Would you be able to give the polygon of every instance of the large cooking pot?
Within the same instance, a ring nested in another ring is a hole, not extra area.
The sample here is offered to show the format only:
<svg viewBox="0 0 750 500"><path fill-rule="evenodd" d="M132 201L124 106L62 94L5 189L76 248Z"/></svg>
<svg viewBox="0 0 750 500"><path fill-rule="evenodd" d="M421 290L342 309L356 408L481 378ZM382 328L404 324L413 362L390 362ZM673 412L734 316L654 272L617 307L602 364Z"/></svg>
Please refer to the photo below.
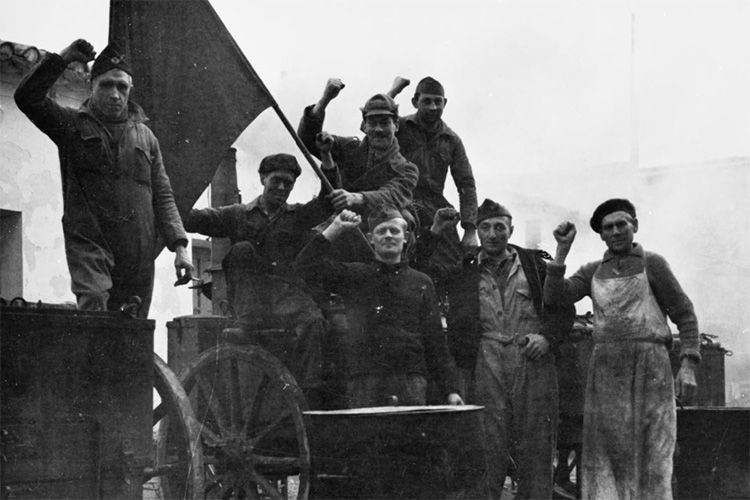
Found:
<svg viewBox="0 0 750 500"><path fill-rule="evenodd" d="M319 498L475 498L481 490L486 469L483 445L485 441L481 406L435 406L381 407L326 411L309 411L311 448L313 457L313 479L311 496Z"/></svg>

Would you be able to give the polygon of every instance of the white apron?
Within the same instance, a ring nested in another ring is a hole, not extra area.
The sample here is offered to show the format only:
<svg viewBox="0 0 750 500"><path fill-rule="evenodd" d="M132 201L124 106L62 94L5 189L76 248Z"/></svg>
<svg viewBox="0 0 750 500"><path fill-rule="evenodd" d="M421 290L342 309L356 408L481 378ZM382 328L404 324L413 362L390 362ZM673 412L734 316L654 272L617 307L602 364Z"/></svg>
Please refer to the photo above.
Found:
<svg viewBox="0 0 750 500"><path fill-rule="evenodd" d="M589 366L584 417L582 465L582 499L656 500L672 498L671 481L673 455L676 439L676 417L673 378L666 344L671 336L665 317L658 305L644 271L638 275L605 279L593 278L591 295L594 309L594 349Z"/></svg>

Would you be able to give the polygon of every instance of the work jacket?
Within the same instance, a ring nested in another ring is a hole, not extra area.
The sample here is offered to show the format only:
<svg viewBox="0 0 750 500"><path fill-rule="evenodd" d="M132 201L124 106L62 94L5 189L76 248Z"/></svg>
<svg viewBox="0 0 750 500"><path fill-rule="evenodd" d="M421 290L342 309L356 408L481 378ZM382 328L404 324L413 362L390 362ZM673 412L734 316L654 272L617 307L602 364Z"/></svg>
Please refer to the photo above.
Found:
<svg viewBox="0 0 750 500"><path fill-rule="evenodd" d="M76 109L63 107L46 95L67 65L58 54L49 53L41 62L19 85L15 93L15 100L20 110L58 146L64 203L63 224L66 250L75 292L76 288L91 289L99 281L100 273L106 275L108 270L114 281L145 282L152 278L157 246L157 235L161 235L166 246L173 251L178 244L187 245L187 240L163 163L158 141L146 124L147 118L137 103L129 102L127 124L115 152L110 145L110 133L89 109L89 100ZM97 262L78 276L72 264L80 261Z"/></svg>
<svg viewBox="0 0 750 500"><path fill-rule="evenodd" d="M362 193L366 205L360 212L365 215L369 209L384 203L391 204L398 208L406 208L411 204L413 191L416 187L419 174L417 166L405 159L400 153L397 141L395 141L388 153L379 158L375 158L374 151L370 148L368 139L361 140L356 137L334 136L334 144L331 154L340 175L340 187L348 191ZM323 119L311 114L312 106L308 106L305 110L298 129L299 136L311 153L319 158L319 151L315 143L315 136L322 131Z"/></svg>
<svg viewBox="0 0 750 500"><path fill-rule="evenodd" d="M457 380L454 362L448 350L440 319L434 285L428 276L411 268L406 262L393 265L373 260L367 263L357 262L339 262L332 257L332 245L323 235L316 235L297 257L295 264L297 270L308 282L316 284L342 296L345 302L348 328L342 339L347 374L350 378L359 376L416 374L434 377L446 394L457 392Z"/></svg>
<svg viewBox="0 0 750 500"><path fill-rule="evenodd" d="M413 114L399 118L399 128L396 134L401 153L407 160L416 164L419 170L419 179L413 194L415 203L420 211L420 220L424 221L424 225L432 221L436 210L450 205L443 193L448 172L450 171L458 192L462 227L476 227L477 199L475 180L462 140L450 127L441 120L439 125L439 129L434 135L426 133L417 119L417 115Z"/></svg>

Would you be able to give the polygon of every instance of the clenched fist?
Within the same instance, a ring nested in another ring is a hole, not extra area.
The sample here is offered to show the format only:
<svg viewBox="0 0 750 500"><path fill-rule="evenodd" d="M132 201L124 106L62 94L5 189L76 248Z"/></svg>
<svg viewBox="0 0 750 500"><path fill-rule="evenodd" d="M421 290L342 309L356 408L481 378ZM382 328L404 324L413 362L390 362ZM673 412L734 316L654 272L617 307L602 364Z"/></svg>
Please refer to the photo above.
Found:
<svg viewBox="0 0 750 500"><path fill-rule="evenodd" d="M569 221L563 221L557 226L553 232L553 236L559 245L571 245L573 242L577 233L577 229L573 223Z"/></svg>

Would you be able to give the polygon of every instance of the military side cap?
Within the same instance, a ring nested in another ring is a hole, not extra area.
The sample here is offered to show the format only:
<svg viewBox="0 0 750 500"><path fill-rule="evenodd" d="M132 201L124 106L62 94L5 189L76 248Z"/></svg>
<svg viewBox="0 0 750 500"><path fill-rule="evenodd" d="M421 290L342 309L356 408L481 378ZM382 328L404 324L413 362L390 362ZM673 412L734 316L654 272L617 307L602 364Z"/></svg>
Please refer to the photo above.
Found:
<svg viewBox="0 0 750 500"><path fill-rule="evenodd" d="M259 165L258 172L262 175L281 170L285 170L290 172L297 178L301 173L301 169L296 158L292 155L284 153L279 153L264 157Z"/></svg>
<svg viewBox="0 0 750 500"><path fill-rule="evenodd" d="M417 86L415 90L415 96L421 94L426 94L439 95L444 97L444 89L440 82L429 76L427 76L420 81Z"/></svg>
<svg viewBox="0 0 750 500"><path fill-rule="evenodd" d="M404 214L398 209L392 205L388 204L382 204L373 209L370 213L367 219L369 231L372 231L380 224L387 221L398 218L402 219L406 221Z"/></svg>
<svg viewBox="0 0 750 500"><path fill-rule="evenodd" d="M618 211L624 211L636 219L636 211L634 206L628 199L613 198L601 203L595 210L590 220L590 225L593 230L598 233L601 233L601 229L602 221L605 216Z"/></svg>
<svg viewBox="0 0 750 500"><path fill-rule="evenodd" d="M376 94L366 101L365 105L361 109L363 118L376 115L389 115L398 118L398 106L393 99L385 94Z"/></svg>
<svg viewBox="0 0 750 500"><path fill-rule="evenodd" d="M132 69L116 42L112 42L96 57L91 70L91 80L102 74L113 69L118 69L123 71L132 76Z"/></svg>
<svg viewBox="0 0 750 500"><path fill-rule="evenodd" d="M512 215L505 207L494 201L486 198L478 208L477 217L477 224L486 219L494 217L507 217L512 219Z"/></svg>

